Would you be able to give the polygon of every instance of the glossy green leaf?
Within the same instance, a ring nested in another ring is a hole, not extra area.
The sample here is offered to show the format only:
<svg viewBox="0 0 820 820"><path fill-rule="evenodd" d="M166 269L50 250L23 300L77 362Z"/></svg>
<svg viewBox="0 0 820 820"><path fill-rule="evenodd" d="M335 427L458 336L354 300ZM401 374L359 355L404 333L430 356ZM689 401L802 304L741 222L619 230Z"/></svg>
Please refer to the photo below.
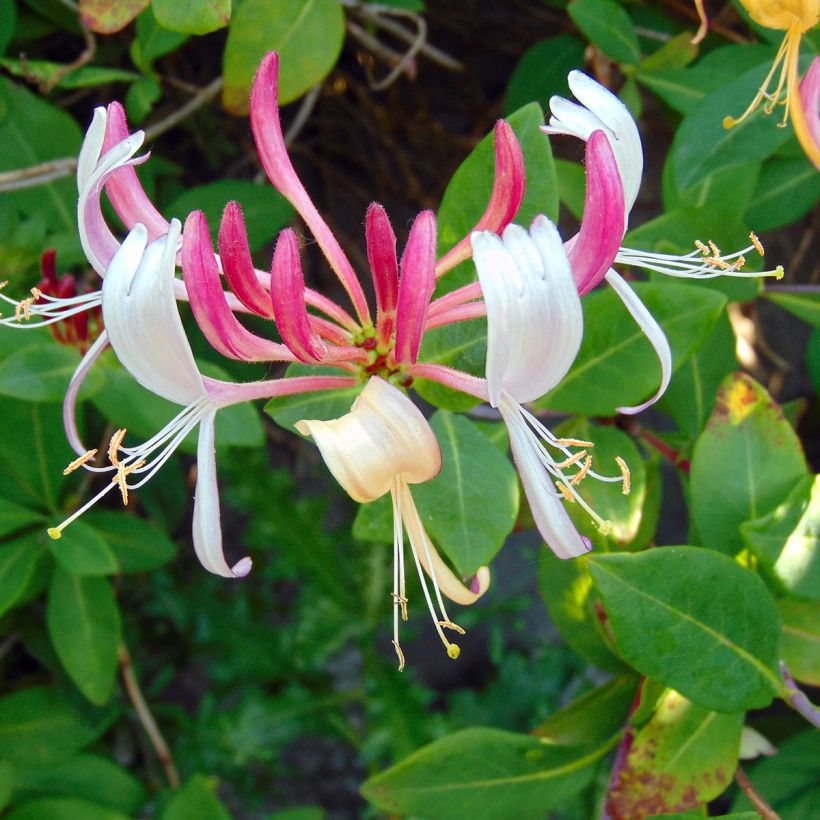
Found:
<svg viewBox="0 0 820 820"><path fill-rule="evenodd" d="M45 342L28 346L0 361L0 394L14 398L37 402L48 401L62 401L70 379L81 359L80 355L76 350L51 342ZM84 401L100 388L102 380L98 372L92 368L84 382L79 398Z"/></svg>
<svg viewBox="0 0 820 820"><path fill-rule="evenodd" d="M231 18L231 0L152 0L152 10L158 22L167 29L184 33L201 35L217 30L226 26Z"/></svg>
<svg viewBox="0 0 820 820"><path fill-rule="evenodd" d="M820 476L808 477L801 480L783 503L767 515L741 525L741 533L746 544L757 557L765 573L781 591L799 598L820 600Z"/></svg>
<svg viewBox="0 0 820 820"><path fill-rule="evenodd" d="M701 706L725 713L764 707L784 689L777 668L780 627L776 604L759 578L724 555L694 547L663 547L636 554L590 556L590 570L622 658L642 673L674 689Z"/></svg>
<svg viewBox="0 0 820 820"><path fill-rule="evenodd" d="M820 780L817 775L817 762L820 757L820 731L810 728L778 744L778 754L758 762L747 772L756 790L765 797L770 806L784 820L815 820L820 799ZM732 805L733 812L753 808L748 798L739 791Z"/></svg>
<svg viewBox="0 0 820 820"><path fill-rule="evenodd" d="M74 797L103 803L110 808L135 814L147 799L146 791L142 784L130 773L106 758L91 754L80 754L62 761L43 765L22 767L18 770L16 784L19 790L36 794L70 794Z"/></svg>
<svg viewBox="0 0 820 820"><path fill-rule="evenodd" d="M43 521L42 515L31 509L13 502L0 496L0 539L4 539L24 529L29 528Z"/></svg>
<svg viewBox="0 0 820 820"><path fill-rule="evenodd" d="M746 213L745 220L757 231L768 231L785 226L801 218L812 209L820 196L820 179L815 168L805 157L775 157L763 165L751 206Z"/></svg>
<svg viewBox="0 0 820 820"><path fill-rule="evenodd" d="M278 51L280 58L279 101L283 105L296 99L322 80L335 65L344 40L344 18L340 3L336 0L245 0L235 11L230 27L223 60L224 85L223 104L228 111L235 114L247 114L251 83L261 59L267 51Z"/></svg>
<svg viewBox="0 0 820 820"><path fill-rule="evenodd" d="M98 803L72 797L48 797L31 801L16 809L8 816L8 820L79 820L129 820L126 815Z"/></svg>
<svg viewBox="0 0 820 820"><path fill-rule="evenodd" d="M538 738L487 728L473 728L460 731L440 739L421 749L390 769L367 780L362 787L362 794L379 809L392 813L453 820L469 817L479 820L498 817L543 818L546 812L561 805L566 799L586 786L594 775L595 765L609 747L605 745L592 751L553 746Z"/></svg>
<svg viewBox="0 0 820 820"><path fill-rule="evenodd" d="M212 236L216 240L223 211L228 201L237 200L241 206L251 252L255 252L274 239L282 228L286 227L293 217L294 209L268 182L258 184L244 180L220 180L187 190L164 210L169 216L177 216L183 223L192 210L202 210L207 217Z"/></svg>
<svg viewBox="0 0 820 820"><path fill-rule="evenodd" d="M566 206L576 219L581 220L585 203L586 181L584 167L578 163L556 158L554 162L558 188L561 203Z"/></svg>
<svg viewBox="0 0 820 820"><path fill-rule="evenodd" d="M681 32L666 42L649 56L642 60L635 73L636 79L645 74L649 74L659 71L669 71L684 68L695 59L698 53L698 47L692 43L691 34L687 32Z"/></svg>
<svg viewBox="0 0 820 820"><path fill-rule="evenodd" d="M730 783L737 764L744 713L721 714L696 705L673 690L667 690L659 701L654 715L639 731L633 740L618 778L609 791L607 810L612 817L640 817L643 807L652 806L651 810L673 812L696 808L718 796Z"/></svg>
<svg viewBox="0 0 820 820"><path fill-rule="evenodd" d="M48 594L47 621L49 635L59 658L71 678L83 694L93 703L101 705L107 702L112 692L118 668L118 652L121 636L121 619L119 609L110 583L105 578L77 576L58 567L55 571Z"/></svg>
<svg viewBox="0 0 820 820"><path fill-rule="evenodd" d="M613 61L623 64L637 64L640 59L640 48L633 24L623 7L612 0L572 0L567 7L567 12L573 21L592 43L600 48Z"/></svg>
<svg viewBox="0 0 820 820"><path fill-rule="evenodd" d="M574 412L592 415L614 415L617 407L641 402L657 389L660 378L660 367L655 352L614 291L608 288L587 296L583 301L585 329L582 345L574 364L562 382L535 405L560 412ZM725 303L724 296L709 289L665 283L634 283L633 289L665 331L673 353L673 367L680 366L703 342L711 331Z"/></svg>
<svg viewBox="0 0 820 820"><path fill-rule="evenodd" d="M0 3L0 55L4 54L15 34L17 16L15 3Z"/></svg>
<svg viewBox="0 0 820 820"><path fill-rule="evenodd" d="M109 0L79 0L79 9L80 17L84 25L92 31L101 34L112 34L120 31L142 12L151 0L118 0L114 3Z"/></svg>
<svg viewBox="0 0 820 820"><path fill-rule="evenodd" d="M59 565L68 572L78 575L97 576L115 574L119 569L116 557L99 533L85 521L76 521L64 530L59 540L47 539L49 549Z"/></svg>
<svg viewBox="0 0 820 820"><path fill-rule="evenodd" d="M778 600L777 604L782 623L781 648L781 656L795 680L814 686L820 686L820 602L799 600L788 598Z"/></svg>
<svg viewBox="0 0 820 820"><path fill-rule="evenodd" d="M131 82L140 76L134 72L121 69L96 66L83 66L72 70L59 79L55 87L67 89L89 88L116 82ZM41 83L50 83L55 75L65 69L65 64L44 60L23 60L6 58L0 59L0 63L11 75L31 80L36 80Z"/></svg>
<svg viewBox="0 0 820 820"><path fill-rule="evenodd" d="M0 757L25 766L41 766L68 758L97 738L104 728L99 721L85 714L50 687L40 686L21 689L0 699Z"/></svg>
<svg viewBox="0 0 820 820"><path fill-rule="evenodd" d="M568 96L567 74L573 69L582 64L584 45L577 39L567 34L560 34L534 44L522 55L508 83L504 103L504 114L508 115L531 102L546 103L552 95Z"/></svg>
<svg viewBox="0 0 820 820"><path fill-rule="evenodd" d="M158 23L152 9L149 8L136 18L135 36L131 43L130 49L131 59L138 68L145 73L149 72L155 60L174 51L188 39L188 35L166 29Z"/></svg>
<svg viewBox="0 0 820 820"><path fill-rule="evenodd" d="M423 522L433 540L450 559L460 574L468 578L493 558L512 529L517 515L519 499L516 473L508 459L466 418L438 410L429 421L437 437L442 453L442 469L436 478L413 487L412 492Z"/></svg>
<svg viewBox="0 0 820 820"><path fill-rule="evenodd" d="M696 443L691 464L691 507L692 519L705 546L725 552L736 552L744 546L739 530L743 522L766 515L782 502L800 479L806 475L806 466L799 440L777 406L759 384L744 374L736 373L725 379L718 394L716 407L705 430Z"/></svg>
<svg viewBox="0 0 820 820"><path fill-rule="evenodd" d="M230 820L231 816L224 807L215 793L216 781L201 774L194 774L174 795L160 815L159 820L190 820L190 818L202 818L202 820Z"/></svg>
<svg viewBox="0 0 820 820"><path fill-rule="evenodd" d="M128 118L132 123L141 124L147 118L162 95L162 88L157 78L153 75L144 75L134 82L127 91L125 99L125 106Z"/></svg>
<svg viewBox="0 0 820 820"><path fill-rule="evenodd" d="M84 520L93 527L98 536L102 538L114 556L121 573L141 572L156 569L171 560L176 555L176 546L163 531L142 518L119 511L95 509L84 516ZM64 533L64 538L76 524L72 524Z"/></svg>
<svg viewBox="0 0 820 820"><path fill-rule="evenodd" d="M766 298L814 327L820 327L820 294L812 292L766 290L764 294Z"/></svg>
<svg viewBox="0 0 820 820"><path fill-rule="evenodd" d="M45 548L42 543L43 532L26 534L0 544L0 614L4 613L13 607L23 595L29 582L34 574Z"/></svg>
<svg viewBox="0 0 820 820"><path fill-rule="evenodd" d="M719 386L727 375L737 369L734 332L727 315L722 313L707 340L678 370L657 406L674 419L682 431L694 439L699 435L714 409Z"/></svg>

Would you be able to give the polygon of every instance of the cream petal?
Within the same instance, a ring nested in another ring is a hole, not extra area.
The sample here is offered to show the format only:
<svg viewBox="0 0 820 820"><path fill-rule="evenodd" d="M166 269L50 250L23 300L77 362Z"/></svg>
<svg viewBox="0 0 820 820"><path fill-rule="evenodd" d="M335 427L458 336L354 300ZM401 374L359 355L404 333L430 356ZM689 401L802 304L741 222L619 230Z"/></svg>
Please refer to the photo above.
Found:
<svg viewBox="0 0 820 820"><path fill-rule="evenodd" d="M107 116L105 107L97 107L94 111L93 117L82 144L78 159L76 176L78 191L82 191L98 162L101 154L105 135Z"/></svg>

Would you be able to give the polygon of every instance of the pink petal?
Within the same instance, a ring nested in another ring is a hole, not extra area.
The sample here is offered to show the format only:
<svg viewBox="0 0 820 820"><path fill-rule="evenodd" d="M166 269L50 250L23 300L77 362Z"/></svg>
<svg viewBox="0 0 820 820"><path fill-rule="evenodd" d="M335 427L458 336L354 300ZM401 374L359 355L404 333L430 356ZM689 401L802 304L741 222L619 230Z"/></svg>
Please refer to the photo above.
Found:
<svg viewBox="0 0 820 820"><path fill-rule="evenodd" d="M263 59L256 74L251 91L250 110L250 120L255 142L264 168L274 187L290 201L308 226L328 261L350 297L360 320L366 325L371 325L368 307L364 293L350 263L329 228L316 209L295 171L288 155L281 129L278 105L278 84L279 58L275 52L269 52Z"/></svg>
<svg viewBox="0 0 820 820"><path fill-rule="evenodd" d="M327 352L327 348L311 326L305 303L305 288L300 259L298 243L293 229L286 229L281 232L274 251L271 274L271 300L278 329L285 344L298 360L310 363L322 361Z"/></svg>
<svg viewBox="0 0 820 820"><path fill-rule="evenodd" d="M218 244L222 269L228 284L235 295L248 309L260 316L267 318L274 318L269 295L257 278L250 252L241 208L238 202L232 200L225 207L219 231Z"/></svg>
<svg viewBox="0 0 820 820"><path fill-rule="evenodd" d="M458 370L443 365L427 363L417 363L408 369L408 373L414 378L422 378L438 382L446 386L473 396L484 402L489 402L489 395L486 380Z"/></svg>
<svg viewBox="0 0 820 820"><path fill-rule="evenodd" d="M84 379L99 356L109 344L107 334L104 329L82 358L72 376L64 397L62 411L64 427L69 444L78 455L83 455L88 449L83 444L79 435L76 419L76 400Z"/></svg>
<svg viewBox="0 0 820 820"><path fill-rule="evenodd" d="M385 210L380 204L373 202L368 208L365 225L368 260L374 285L377 307L377 325L380 340L384 343L388 343L395 328L395 314L399 289L398 266L396 251L396 238Z"/></svg>
<svg viewBox="0 0 820 820"><path fill-rule="evenodd" d="M435 285L436 225L434 213L424 210L417 217L411 229L401 262L401 274L397 307L395 356L398 363L416 361L424 330L428 308Z"/></svg>
<svg viewBox="0 0 820 820"><path fill-rule="evenodd" d="M116 212L129 231L136 223L144 224L148 231L149 242L168 232L168 222L157 210L146 194L138 178L134 167L128 165L119 169L107 179L105 186L109 198ZM130 135L123 107L117 102L111 102L107 109L106 131L103 146L104 153Z"/></svg>
<svg viewBox="0 0 820 820"><path fill-rule="evenodd" d="M228 305L221 283L218 263L213 252L207 221L201 210L190 213L185 225L182 248L182 270L188 296L194 316L203 333L214 348L224 356L246 361L293 361L293 357L285 346L255 336L239 323Z"/></svg>
<svg viewBox="0 0 820 820"><path fill-rule="evenodd" d="M801 107L795 106L797 110L792 113L792 117L795 123L795 128L803 148L816 167L820 169L820 57L815 57L800 84L799 93ZM797 124L801 114L805 124L804 129Z"/></svg>
<svg viewBox="0 0 820 820"><path fill-rule="evenodd" d="M581 226L578 234L565 245L579 294L583 295L598 285L610 268L618 252L625 231L623 187L615 156L604 132L599 130L592 133L586 144L586 165L587 183L585 204Z"/></svg>
<svg viewBox="0 0 820 820"><path fill-rule="evenodd" d="M495 172L493 188L486 210L478 222L457 245L445 254L436 266L436 275L440 276L471 256L470 235L475 231L487 230L500 234L516 215L524 198L526 183L524 160L520 145L511 126L505 120L497 120L494 130Z"/></svg>

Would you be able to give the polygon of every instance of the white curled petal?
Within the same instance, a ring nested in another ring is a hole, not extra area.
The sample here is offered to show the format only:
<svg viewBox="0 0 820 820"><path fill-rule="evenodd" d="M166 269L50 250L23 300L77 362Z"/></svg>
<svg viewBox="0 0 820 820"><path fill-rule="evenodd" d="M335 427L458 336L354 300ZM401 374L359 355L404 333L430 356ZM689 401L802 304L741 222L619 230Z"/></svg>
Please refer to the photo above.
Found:
<svg viewBox="0 0 820 820"><path fill-rule="evenodd" d="M88 451L83 444L80 438L76 422L76 399L82 384L87 374L99 356L108 344L107 332L103 330L81 360L71 378L63 400L63 424L69 444L77 455L82 455Z"/></svg>
<svg viewBox="0 0 820 820"><path fill-rule="evenodd" d="M565 509L562 499L557 497L549 474L539 458L533 433L527 426L517 409L504 401L499 408L508 429L513 457L538 530L546 543L557 557L564 559L580 556L588 552L590 548L577 531Z"/></svg>
<svg viewBox="0 0 820 820"><path fill-rule="evenodd" d="M87 131L79 153L76 174L78 191L82 191L99 160L104 142L106 124L107 120L107 113L105 107L97 107L94 112L92 121Z"/></svg>
<svg viewBox="0 0 820 820"><path fill-rule="evenodd" d="M549 125L541 128L547 134L562 134L576 137L586 141L594 130L606 130L602 121L591 111L584 107L557 95L550 98L550 107L551 115Z"/></svg>
<svg viewBox="0 0 820 820"><path fill-rule="evenodd" d="M114 350L121 362L136 380L150 391L180 405L191 404L207 395L186 336L176 305L174 285L175 260L180 229L179 221L172 220L167 236L157 240L146 248L147 230L141 225L135 226L114 258L103 280L102 303L104 322Z"/></svg>
<svg viewBox="0 0 820 820"><path fill-rule="evenodd" d="M651 398L640 405L632 407L618 407L618 412L625 414L635 414L640 412L653 404L663 395L670 381L672 372L672 352L664 332L652 315L623 278L618 275L613 269L606 274L606 280L612 286L655 350L661 366L661 382L657 393Z"/></svg>
<svg viewBox="0 0 820 820"><path fill-rule="evenodd" d="M197 556L204 568L210 572L228 578L244 577L251 571L252 563L249 557L243 558L232 567L227 564L223 551L218 488L216 470L214 429L215 410L202 417L200 424L197 452L197 478L193 518L193 541Z"/></svg>

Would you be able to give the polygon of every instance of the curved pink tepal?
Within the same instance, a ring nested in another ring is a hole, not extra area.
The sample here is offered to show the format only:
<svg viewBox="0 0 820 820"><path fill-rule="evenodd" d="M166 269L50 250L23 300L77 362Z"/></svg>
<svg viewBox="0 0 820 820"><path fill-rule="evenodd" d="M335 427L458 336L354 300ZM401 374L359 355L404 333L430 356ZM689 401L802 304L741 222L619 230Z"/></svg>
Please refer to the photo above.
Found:
<svg viewBox="0 0 820 820"><path fill-rule="evenodd" d="M471 256L470 234L475 231L487 230L500 234L513 219L521 206L524 197L526 186L525 168L522 150L512 127L504 120L498 120L494 128L495 173L493 186L486 210L473 229L455 246L443 256L436 266L436 275L440 276Z"/></svg>
<svg viewBox="0 0 820 820"><path fill-rule="evenodd" d="M366 298L353 268L328 226L319 214L298 177L288 155L281 129L278 104L278 86L279 58L275 52L269 52L262 60L255 76L251 91L250 108L250 122L257 149L264 168L273 186L290 201L304 220L348 294L362 323L367 325L371 323Z"/></svg>
<svg viewBox="0 0 820 820"><path fill-rule="evenodd" d="M425 326L430 299L435 288L436 228L435 215L430 211L423 211L415 219L401 261L401 272L397 307L395 356L398 363L414 363L417 358Z"/></svg>
<svg viewBox="0 0 820 820"><path fill-rule="evenodd" d="M814 163L816 167L820 169L820 57L815 57L800 84L799 91L802 113L805 120L808 139L803 147L807 154Z"/></svg>
<svg viewBox="0 0 820 820"><path fill-rule="evenodd" d="M368 207L365 225L367 252L375 292L377 308L377 326L380 338L383 343L388 343L395 328L395 312L398 299L399 281L396 248L396 238L385 209L378 203L374 202Z"/></svg>
<svg viewBox="0 0 820 820"><path fill-rule="evenodd" d="M303 362L312 363L321 361L327 353L327 347L313 330L307 313L305 301L305 287L296 235L292 229L286 229L281 232L274 251L271 272L271 298L274 316L283 341L296 358Z"/></svg>
<svg viewBox="0 0 820 820"><path fill-rule="evenodd" d="M185 223L182 246L182 273L194 318L210 344L219 352L227 357L245 361L293 361L293 357L285 346L257 337L240 324L229 307L222 287L218 262L214 254L206 218L200 210L191 213Z"/></svg>
<svg viewBox="0 0 820 820"><path fill-rule="evenodd" d="M268 293L257 278L248 243L246 230L240 205L235 201L231 201L225 206L218 237L218 245L223 273L230 288L243 305L256 314L265 318L272 319L273 313Z"/></svg>
<svg viewBox="0 0 820 820"><path fill-rule="evenodd" d="M143 224L147 229L149 242L167 233L169 223L157 210L146 194L139 180L134 167L130 165L125 165L111 174L105 182L105 189L115 210L127 229L132 229L137 222ZM130 135L124 110L119 102L111 102L107 108L106 127L102 149L104 153Z"/></svg>
<svg viewBox="0 0 820 820"><path fill-rule="evenodd" d="M565 245L575 281L580 295L587 293L600 283L612 265L620 247L625 232L623 187L614 154L605 134L600 130L592 133L586 144L586 172L587 180L585 204L579 233Z"/></svg>

